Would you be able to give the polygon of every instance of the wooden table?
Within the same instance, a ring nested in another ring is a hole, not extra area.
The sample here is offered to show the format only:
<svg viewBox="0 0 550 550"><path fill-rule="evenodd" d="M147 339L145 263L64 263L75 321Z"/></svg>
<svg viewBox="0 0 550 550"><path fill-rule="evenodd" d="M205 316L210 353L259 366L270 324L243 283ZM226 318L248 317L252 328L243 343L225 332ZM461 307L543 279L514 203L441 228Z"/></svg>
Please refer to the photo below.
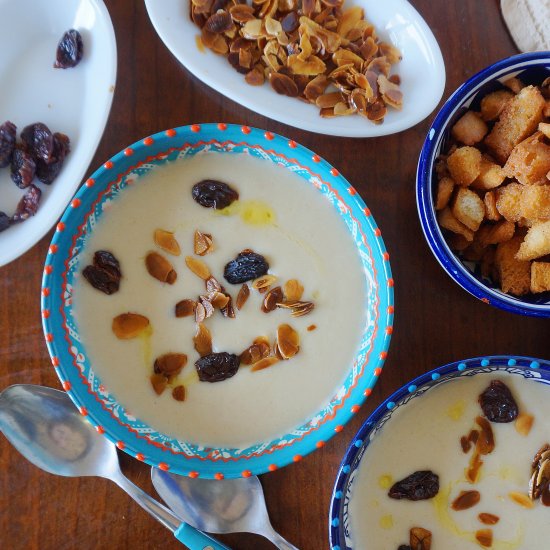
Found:
<svg viewBox="0 0 550 550"><path fill-rule="evenodd" d="M221 121L251 125L289 136L333 163L362 194L374 214L389 250L395 282L396 317L393 339L385 369L370 399L345 429L320 450L304 458L301 462L262 477L273 527L302 550L328 549L327 519L330 495L340 461L351 439L373 408L400 385L426 370L451 361L483 354L521 354L545 357L547 350L547 322L513 315L483 304L463 291L443 271L430 252L421 231L415 203L415 171L424 136L434 115L406 132L382 138L361 140L327 137L297 130L258 115L228 100L197 80L176 61L154 32L142 1L107 0L118 41L118 79L109 123L88 173L129 143L162 129L197 122ZM7 550L28 549L155 549L182 548L167 532L112 483L101 479L67 479L46 474L27 462L0 436L0 547ZM23 382L60 387L48 357L41 326L39 301L42 267L51 236L51 232L26 254L0 270L0 389ZM497 0L466 0L454 1L415 0L411 1L428 22L440 44L448 73L444 100L462 82L483 67L517 52L502 20ZM237 534L220 538L236 550L267 550L274 547L256 535ZM154 495L148 467L123 455L123 470L139 485Z"/></svg>

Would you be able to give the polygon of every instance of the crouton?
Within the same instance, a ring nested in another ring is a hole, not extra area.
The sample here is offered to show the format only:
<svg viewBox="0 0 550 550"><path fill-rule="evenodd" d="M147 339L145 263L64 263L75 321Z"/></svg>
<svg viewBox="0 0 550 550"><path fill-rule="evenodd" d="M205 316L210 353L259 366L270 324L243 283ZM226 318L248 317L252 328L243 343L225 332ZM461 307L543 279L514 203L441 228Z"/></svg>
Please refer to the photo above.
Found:
<svg viewBox="0 0 550 550"><path fill-rule="evenodd" d="M495 273L500 283L503 292L519 296L527 294L530 290L530 262L516 259L516 254L521 244L521 237L516 237L503 243L498 244L495 255Z"/></svg>
<svg viewBox="0 0 550 550"><path fill-rule="evenodd" d="M438 212L437 217L439 225L444 228L452 232L463 236L467 240L471 242L475 233L458 221L452 213L449 207L447 207L442 210Z"/></svg>
<svg viewBox="0 0 550 550"><path fill-rule="evenodd" d="M550 169L550 147L543 142L543 136L542 132L535 132L534 134L521 142L513 149L503 169L504 174L508 177L517 179L521 183L527 185L542 185L550 183L546 176Z"/></svg>
<svg viewBox="0 0 550 550"><path fill-rule="evenodd" d="M490 93L481 100L481 116L486 121L496 120L510 99L514 97L514 94L507 90L497 90L497 91Z"/></svg>
<svg viewBox="0 0 550 550"><path fill-rule="evenodd" d="M531 274L530 289L532 293L538 293L543 292L550 291L550 263L544 262L539 262L535 261L531 263Z"/></svg>
<svg viewBox="0 0 550 550"><path fill-rule="evenodd" d="M469 241L462 235L456 234L454 233L449 235L447 239L449 246L453 251L460 252L466 249L470 245L470 241Z"/></svg>
<svg viewBox="0 0 550 550"><path fill-rule="evenodd" d="M477 231L485 215L485 208L484 203L476 193L466 188L459 188L454 199L451 210L456 219L464 225L473 231Z"/></svg>
<svg viewBox="0 0 550 550"><path fill-rule="evenodd" d="M550 221L546 221L544 222L539 222L530 227L524 240L521 245L517 254L517 260L533 260L550 253Z"/></svg>
<svg viewBox="0 0 550 550"><path fill-rule="evenodd" d="M509 221L516 222L522 218L522 204L521 202L523 187L515 181L505 186L501 187L496 190L496 207L498 211L503 217Z"/></svg>
<svg viewBox="0 0 550 550"><path fill-rule="evenodd" d="M518 94L525 86L521 80L516 77L512 77L501 83L509 89L515 94Z"/></svg>
<svg viewBox="0 0 550 550"><path fill-rule="evenodd" d="M514 147L533 132L542 120L542 112L545 105L545 101L538 88L531 86L526 86L506 104L493 128L483 141L500 163L504 164Z"/></svg>
<svg viewBox="0 0 550 550"><path fill-rule="evenodd" d="M470 146L482 141L488 131L488 127L479 114L473 111L467 111L454 125L451 131L453 137L464 144Z"/></svg>
<svg viewBox="0 0 550 550"><path fill-rule="evenodd" d="M449 170L451 178L459 185L468 186L479 176L481 161L481 154L479 150L473 147L465 146L456 149L447 159L447 166Z"/></svg>
<svg viewBox="0 0 550 550"><path fill-rule="evenodd" d="M546 138L550 139L550 123L541 122L538 127L538 131L540 131Z"/></svg>
<svg viewBox="0 0 550 550"><path fill-rule="evenodd" d="M550 100L547 100L543 109L543 116L547 118L550 118Z"/></svg>
<svg viewBox="0 0 550 550"><path fill-rule="evenodd" d="M501 219L501 215L496 207L496 191L487 191L484 196L484 202L485 206L486 218L491 221L497 221Z"/></svg>
<svg viewBox="0 0 550 550"><path fill-rule="evenodd" d="M484 155L482 155L480 166L480 173L471 185L472 188L483 190L487 190L492 189L501 185L505 178L502 168Z"/></svg>
<svg viewBox="0 0 550 550"><path fill-rule="evenodd" d="M441 210L447 206L449 202L453 192L454 188L454 183L452 179L448 177L444 177L439 180L437 188L435 206L436 210Z"/></svg>
<svg viewBox="0 0 550 550"><path fill-rule="evenodd" d="M481 261L485 253L487 246L482 244L479 240L476 240L474 235L474 239L467 248L463 250L461 256L463 260L473 262L477 262Z"/></svg>
<svg viewBox="0 0 550 550"><path fill-rule="evenodd" d="M493 225L488 224L481 227L479 231L475 235L475 240L478 240L484 247L491 245L497 244L511 240L514 236L515 230L515 224L506 220L502 220Z"/></svg>
<svg viewBox="0 0 550 550"><path fill-rule="evenodd" d="M524 186L522 190L521 199L521 213L523 218L531 221L542 220L546 220L550 219L550 185L545 185L543 186Z"/></svg>

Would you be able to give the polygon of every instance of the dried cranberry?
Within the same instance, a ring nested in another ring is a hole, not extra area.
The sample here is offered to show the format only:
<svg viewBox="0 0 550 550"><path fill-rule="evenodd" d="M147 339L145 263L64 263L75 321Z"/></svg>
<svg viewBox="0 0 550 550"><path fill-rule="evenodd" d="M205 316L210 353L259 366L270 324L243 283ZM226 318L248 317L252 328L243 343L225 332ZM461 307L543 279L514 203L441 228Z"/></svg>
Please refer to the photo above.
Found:
<svg viewBox="0 0 550 550"><path fill-rule="evenodd" d="M249 251L243 251L233 260L226 264L224 271L224 276L227 281L232 284L241 284L257 278L266 274L269 269L269 265L262 255Z"/></svg>
<svg viewBox="0 0 550 550"><path fill-rule="evenodd" d="M70 151L70 140L65 134L59 133L55 133L53 136L54 147L52 155L52 159L50 163L46 163L40 160L37 162L36 173L37 178L44 184L51 184L58 175L64 163L65 157Z"/></svg>
<svg viewBox="0 0 550 550"><path fill-rule="evenodd" d="M482 393L479 397L479 403L485 415L490 422L501 423L508 423L514 421L518 415L518 406L508 387L501 380L493 380L487 388Z"/></svg>
<svg viewBox="0 0 550 550"><path fill-rule="evenodd" d="M225 183L214 180L202 180L193 186L192 191L192 196L195 201L202 206L209 208L222 209L227 207L239 198L239 193Z"/></svg>
<svg viewBox="0 0 550 550"><path fill-rule="evenodd" d="M437 495L439 491L439 476L428 470L429 471L417 471L403 479L395 483L390 489L388 493L389 497L395 499L405 499L414 501L430 499Z"/></svg>
<svg viewBox="0 0 550 550"><path fill-rule="evenodd" d="M36 214L36 213L41 196L41 190L34 185L32 183L23 197L22 197L17 206L16 211L12 219L13 222L21 222Z"/></svg>
<svg viewBox="0 0 550 550"><path fill-rule="evenodd" d="M80 61L83 55L83 44L81 35L77 30L71 29L64 34L58 45L56 53L56 60L54 64L54 68L61 68L63 69L75 67Z"/></svg>
<svg viewBox="0 0 550 550"><path fill-rule="evenodd" d="M83 271L83 275L93 287L106 294L110 295L118 291L120 286L121 273L119 262L113 254L107 251L100 250L95 252L93 260L93 265L86 266Z"/></svg>
<svg viewBox="0 0 550 550"><path fill-rule="evenodd" d="M18 187L22 189L27 188L31 183L34 178L36 167L36 163L30 154L18 148L16 148L13 153L11 164L11 178Z"/></svg>
<svg viewBox="0 0 550 550"><path fill-rule="evenodd" d="M11 223L11 219L8 215L3 212L0 211L0 232L4 231L5 230L9 227Z"/></svg>
<svg viewBox="0 0 550 550"><path fill-rule="evenodd" d="M8 166L11 162L13 152L15 148L16 136L16 127L11 121L5 121L0 127L0 168Z"/></svg>
<svg viewBox="0 0 550 550"><path fill-rule="evenodd" d="M38 122L27 126L21 131L21 139L23 142L25 150L37 161L41 160L46 163L51 162L54 148L54 141L53 136L49 128L43 123Z"/></svg>
<svg viewBox="0 0 550 550"><path fill-rule="evenodd" d="M239 356L225 352L213 353L200 358L195 363L196 368L200 381L210 382L212 383L222 381L235 375L240 365L240 360Z"/></svg>

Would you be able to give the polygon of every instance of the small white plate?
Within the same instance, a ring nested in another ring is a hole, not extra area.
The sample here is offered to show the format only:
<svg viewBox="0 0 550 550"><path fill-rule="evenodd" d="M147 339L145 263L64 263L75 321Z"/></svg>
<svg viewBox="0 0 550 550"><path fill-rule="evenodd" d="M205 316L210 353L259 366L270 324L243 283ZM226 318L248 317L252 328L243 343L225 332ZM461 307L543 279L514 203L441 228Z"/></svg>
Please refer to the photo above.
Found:
<svg viewBox="0 0 550 550"><path fill-rule="evenodd" d="M112 101L116 77L117 58L115 36L109 14L102 0L0 0L0 115L0 124L8 119L17 125L17 136L26 125L36 122L43 122L54 132L66 133L71 141L71 150L58 177L50 186L34 182L43 192L37 215L0 233L0 266L10 262L26 251L45 235L63 211L80 183L92 159L106 124ZM65 32L72 28L77 29L83 37L84 51L82 60L76 67L64 70L53 68L58 43ZM11 216L24 192L11 181L9 167L0 169L0 210Z"/></svg>
<svg viewBox="0 0 550 550"><path fill-rule="evenodd" d="M435 109L443 93L445 82L445 67L437 41L426 23L414 8L406 0L346 0L345 6L359 5L364 8L366 19L375 25L381 37L395 45L402 53L403 59L394 70L401 76L404 104L402 111L390 110L383 123L376 125L358 116L351 116L326 119L320 117L318 108L295 99L276 94L267 83L260 87L254 87L245 83L244 76L236 72L224 57L210 51L200 52L195 39L201 33L189 17L189 0L145 0L149 16L157 32L169 50L191 73L208 85L231 99L260 114L298 128L324 134L351 137L374 137L400 132L420 122Z"/></svg>

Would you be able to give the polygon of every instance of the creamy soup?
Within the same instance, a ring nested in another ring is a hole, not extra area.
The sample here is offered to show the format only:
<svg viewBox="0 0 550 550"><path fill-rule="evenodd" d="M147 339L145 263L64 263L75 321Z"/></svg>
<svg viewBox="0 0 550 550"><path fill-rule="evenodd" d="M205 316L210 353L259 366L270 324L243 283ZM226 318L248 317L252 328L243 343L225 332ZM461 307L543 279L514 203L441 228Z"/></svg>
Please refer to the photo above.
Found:
<svg viewBox="0 0 550 550"><path fill-rule="evenodd" d="M342 383L354 360L365 323L366 282L357 250L345 224L328 200L299 176L280 166L243 154L204 153L159 167L136 181L116 199L109 203L89 238L80 260L82 267L91 263L95 250L110 250L120 262L122 277L119 291L109 296L95 289L80 274L74 285L74 310L78 328L93 370L105 386L130 413L164 434L206 446L241 447L280 436L300 425L326 405ZM213 351L240 354L258 337L265 336L273 343L278 325L289 323L300 335L300 351L295 356L256 373L243 364L235 376L217 383L199 382L194 363L199 357L193 346L196 325L193 317L175 318L174 307L181 299L195 299L205 292L205 282L189 270L184 259L188 255L202 260L234 300L241 286L228 284L223 276L224 266L245 248L264 255L279 286L290 279L298 279L304 287L303 299L316 304L309 314L294 318L285 308L265 313L260 310L264 296L255 290L233 320L216 312L204 322L213 336ZM189 360L177 379L186 387L185 402L175 401L168 390L158 397L149 382L155 358L169 352L186 353ZM239 200L221 212L198 205L191 197L192 186L205 178L223 181L239 192ZM111 329L112 318L124 312L136 312L149 318L153 333L133 340L118 340ZM148 273L144 259L149 251L157 251L171 261L178 276L174 285L159 282ZM174 232L181 249L181 256L170 256L156 246L152 236L157 228ZM193 254L193 234L197 230L213 235L213 251L201 258Z"/></svg>
<svg viewBox="0 0 550 550"><path fill-rule="evenodd" d="M475 536L479 530L489 530L493 538L491 548L499 550L548 550L550 537L550 509L537 500L528 499L528 491L533 457L543 445L550 442L550 428L548 422L550 412L549 387L513 375L496 373L489 375L478 375L443 384L399 408L366 449L353 485L349 509L353 550L397 550L400 545L409 544L409 529L420 526L432 533L431 550L473 550L482 547ZM460 440L474 428L480 429L474 418L483 414L477 399L494 378L503 381L510 389L519 407L521 423L490 423L494 436L495 446L492 452L483 456L478 480L473 483L467 482L466 475L474 448L464 452ZM393 484L414 472L430 470L439 476L439 492L433 499L415 501L390 499L387 492ZM465 509L454 510L451 505L462 491L479 491L479 503ZM527 414L535 418L529 432L526 428Z"/></svg>

